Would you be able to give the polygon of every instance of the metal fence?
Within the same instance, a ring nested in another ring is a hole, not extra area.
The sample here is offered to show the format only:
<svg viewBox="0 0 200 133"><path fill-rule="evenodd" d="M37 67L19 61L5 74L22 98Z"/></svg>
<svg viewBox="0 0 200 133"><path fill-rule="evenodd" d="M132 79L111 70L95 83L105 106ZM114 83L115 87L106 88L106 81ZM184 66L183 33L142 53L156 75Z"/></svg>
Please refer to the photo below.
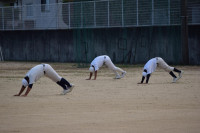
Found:
<svg viewBox="0 0 200 133"><path fill-rule="evenodd" d="M181 25L180 6L180 0L105 0L102 1L81 2L60 3L45 5L30 5L14 7L6 7L0 8L0 30L23 30L58 29L63 29L86 28L99 28L122 27L127 27L150 26L158 26ZM200 24L200 0L191 0L187 3L188 7L188 22L190 25L195 24Z"/></svg>

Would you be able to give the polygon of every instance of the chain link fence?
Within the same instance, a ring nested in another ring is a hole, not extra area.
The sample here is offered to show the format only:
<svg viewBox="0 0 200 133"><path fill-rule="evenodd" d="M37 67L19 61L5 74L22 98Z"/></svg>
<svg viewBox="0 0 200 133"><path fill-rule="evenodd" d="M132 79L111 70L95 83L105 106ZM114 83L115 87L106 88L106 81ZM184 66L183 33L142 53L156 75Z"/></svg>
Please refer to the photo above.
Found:
<svg viewBox="0 0 200 133"><path fill-rule="evenodd" d="M128 27L151 26L162 26L181 25L180 7L180 0L102 0L100 1L76 2L62 3L39 5L31 5L12 7L4 7L0 8L0 30L35 30L58 29L66 29L89 28L100 28L123 27ZM200 0L192 0L187 3L188 21L189 25L200 25Z"/></svg>

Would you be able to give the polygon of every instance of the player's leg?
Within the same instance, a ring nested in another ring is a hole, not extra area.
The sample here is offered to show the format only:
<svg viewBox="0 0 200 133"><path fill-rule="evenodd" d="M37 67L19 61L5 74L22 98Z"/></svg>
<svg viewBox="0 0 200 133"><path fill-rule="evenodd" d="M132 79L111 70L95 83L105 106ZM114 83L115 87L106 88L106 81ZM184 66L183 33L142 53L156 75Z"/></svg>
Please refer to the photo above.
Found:
<svg viewBox="0 0 200 133"><path fill-rule="evenodd" d="M45 72L45 76L46 76L55 82L59 85L64 89L68 89L67 88L62 77L57 74L57 73L50 65L46 64L45 65L45 69L44 67Z"/></svg>
<svg viewBox="0 0 200 133"><path fill-rule="evenodd" d="M120 77L120 75L118 73L115 69L115 65L112 63L111 59L107 56L106 55L105 64L111 71L112 69L116 76L115 78L119 79Z"/></svg>
<svg viewBox="0 0 200 133"><path fill-rule="evenodd" d="M176 68L175 67L173 71L178 72L176 73L181 73L181 71Z"/></svg>
<svg viewBox="0 0 200 133"><path fill-rule="evenodd" d="M165 71L169 72L169 74L173 77L173 81L171 81L175 83L179 78L175 77L177 76L171 71L174 71L174 67L169 66L163 59L159 57L158 59L158 63L157 61L159 67L163 68Z"/></svg>
<svg viewBox="0 0 200 133"><path fill-rule="evenodd" d="M120 68L115 66L109 57L107 59L106 57L105 63L108 67L109 69L113 70L114 74L115 72L116 78L121 78L125 76L126 72L127 71L125 71ZM118 72L122 73L122 76L119 75Z"/></svg>
<svg viewBox="0 0 200 133"><path fill-rule="evenodd" d="M73 89L73 85L68 82L68 81L57 74L57 73L50 65L46 64L45 65L45 69L44 67L45 72L45 76L49 77L51 79L63 88L63 94L65 94L69 92Z"/></svg>
<svg viewBox="0 0 200 133"><path fill-rule="evenodd" d="M151 74L147 74L146 81L146 83L147 85L150 78Z"/></svg>
<svg viewBox="0 0 200 133"><path fill-rule="evenodd" d="M60 81L62 77L58 75L58 74L50 65L46 64L45 64L44 68L45 74L45 76L49 78L53 81L55 82Z"/></svg>
<svg viewBox="0 0 200 133"><path fill-rule="evenodd" d="M174 78L177 78L175 74L171 71L171 72L168 73Z"/></svg>
<svg viewBox="0 0 200 133"><path fill-rule="evenodd" d="M71 85L66 79L62 78L61 78L60 82L65 85L67 85L68 88L72 87L72 83Z"/></svg>
<svg viewBox="0 0 200 133"><path fill-rule="evenodd" d="M61 84L61 86L65 86L65 88L62 93L62 94L66 95L64 94L71 92L74 87L74 85L69 83L66 79L62 78L61 79L58 83L57 81L57 84ZM66 86L67 86L67 87L66 88Z"/></svg>
<svg viewBox="0 0 200 133"><path fill-rule="evenodd" d="M157 62L159 67L163 68L165 71L170 72L174 70L174 67L169 66L163 59L159 57Z"/></svg>
<svg viewBox="0 0 200 133"><path fill-rule="evenodd" d="M183 73L183 71L176 68L175 67L173 71L178 73L179 75L179 77L181 77Z"/></svg>
<svg viewBox="0 0 200 133"><path fill-rule="evenodd" d="M182 77L183 71L181 70L179 70L176 68L175 67L173 71L178 73L179 75L178 79L180 79Z"/></svg>
<svg viewBox="0 0 200 133"><path fill-rule="evenodd" d="M115 66L114 70L120 72L121 72L121 78L122 78L126 75L126 71L124 71L124 70L120 68Z"/></svg>
<svg viewBox="0 0 200 133"><path fill-rule="evenodd" d="M59 81L55 82L59 85L65 90L67 89L66 85Z"/></svg>
<svg viewBox="0 0 200 133"><path fill-rule="evenodd" d="M118 67L114 66L114 70L122 73L125 72L125 71Z"/></svg>
<svg viewBox="0 0 200 133"><path fill-rule="evenodd" d="M165 71L169 72L169 73L173 78L173 82L175 82L181 78L182 76L182 74L183 72L179 70L174 67L169 66L164 60L162 62L161 60L161 65L165 70ZM179 75L179 77L175 77L177 76L171 71L177 72Z"/></svg>

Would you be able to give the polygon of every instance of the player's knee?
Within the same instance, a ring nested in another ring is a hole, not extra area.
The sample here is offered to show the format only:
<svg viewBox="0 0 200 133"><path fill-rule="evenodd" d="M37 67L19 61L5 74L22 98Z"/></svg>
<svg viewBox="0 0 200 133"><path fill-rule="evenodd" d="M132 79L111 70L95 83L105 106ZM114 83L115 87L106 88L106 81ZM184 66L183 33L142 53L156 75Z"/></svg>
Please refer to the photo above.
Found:
<svg viewBox="0 0 200 133"><path fill-rule="evenodd" d="M170 72L174 70L174 68L172 67L167 67L164 69L168 72Z"/></svg>

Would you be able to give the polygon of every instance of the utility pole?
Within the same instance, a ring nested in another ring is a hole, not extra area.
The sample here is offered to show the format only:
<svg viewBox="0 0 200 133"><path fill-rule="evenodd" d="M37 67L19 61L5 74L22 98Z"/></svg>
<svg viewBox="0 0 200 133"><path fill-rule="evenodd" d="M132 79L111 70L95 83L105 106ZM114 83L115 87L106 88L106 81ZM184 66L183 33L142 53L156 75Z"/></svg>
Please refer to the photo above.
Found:
<svg viewBox="0 0 200 133"><path fill-rule="evenodd" d="M188 39L188 23L187 8L187 0L181 0L181 39L182 55L182 64L185 65L189 65L189 54Z"/></svg>

